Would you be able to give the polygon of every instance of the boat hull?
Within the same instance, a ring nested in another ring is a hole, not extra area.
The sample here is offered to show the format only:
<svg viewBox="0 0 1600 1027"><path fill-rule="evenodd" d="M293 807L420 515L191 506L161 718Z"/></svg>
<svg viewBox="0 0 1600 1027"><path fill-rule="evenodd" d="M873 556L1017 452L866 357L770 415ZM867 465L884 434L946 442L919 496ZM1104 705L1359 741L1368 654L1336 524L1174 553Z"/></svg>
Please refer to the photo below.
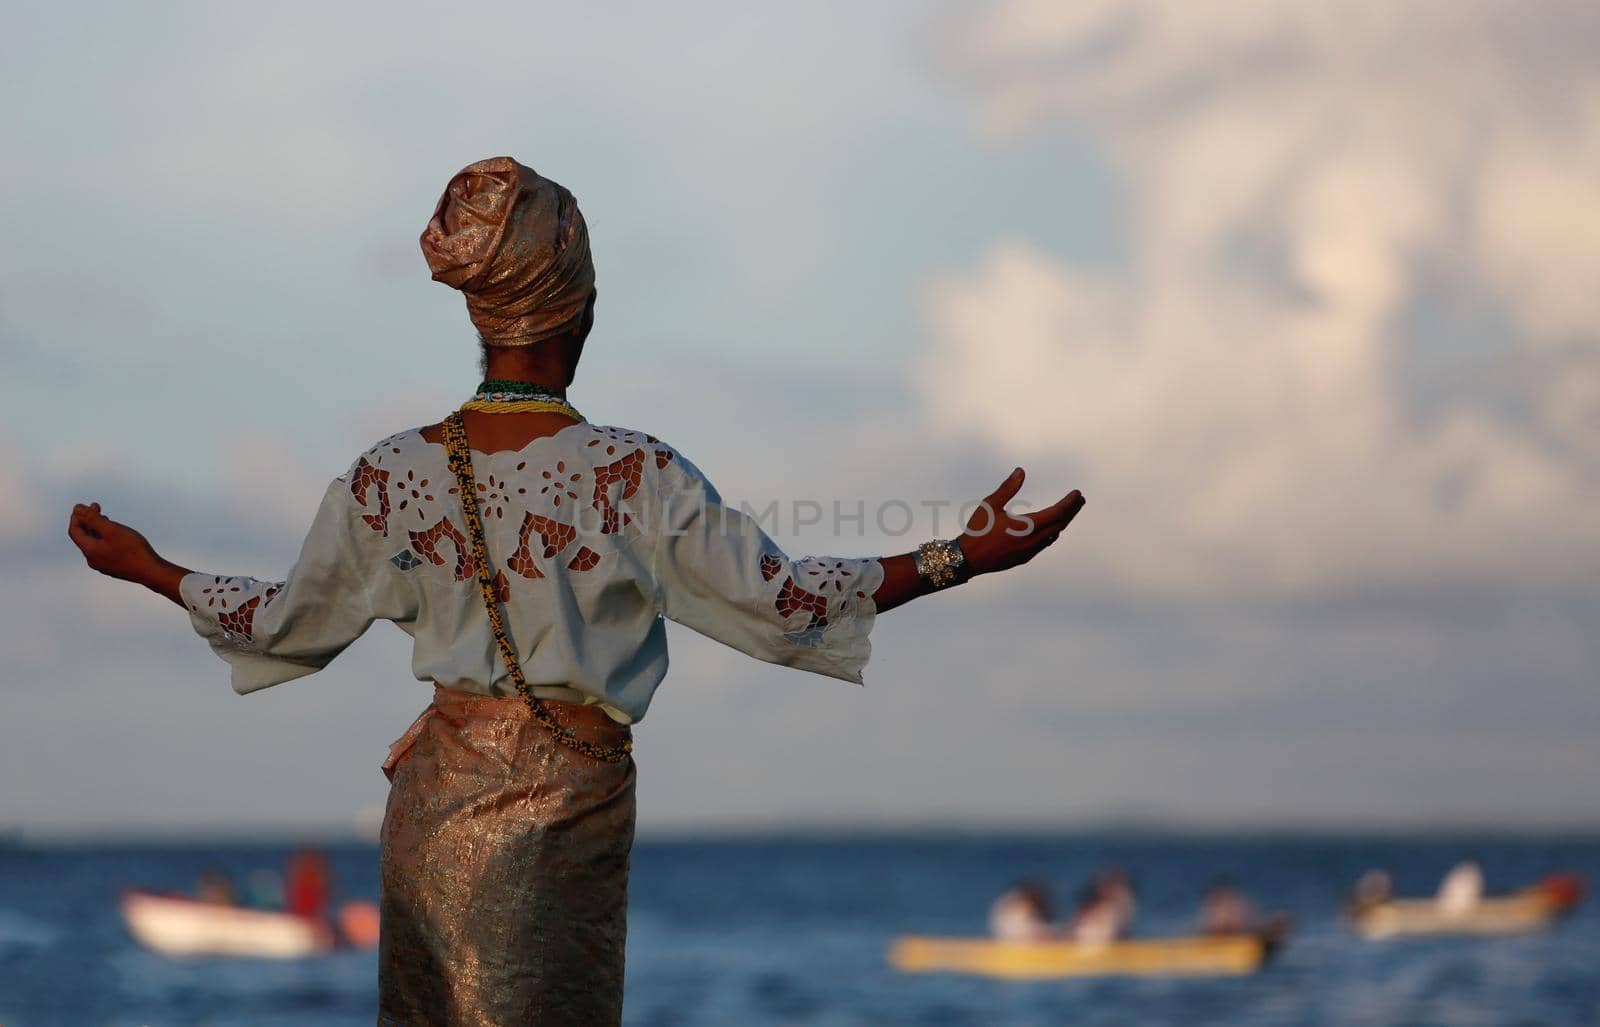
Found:
<svg viewBox="0 0 1600 1027"><path fill-rule="evenodd" d="M904 973L949 972L1008 979L1048 979L1109 976L1238 976L1259 971L1273 949L1270 941L1254 934L1241 934L1118 941L1094 946L1070 941L1004 942L995 940L907 936L896 940L889 951L890 964Z"/></svg>
<svg viewBox="0 0 1600 1027"><path fill-rule="evenodd" d="M250 909L131 890L123 894L119 904L131 936L148 949L169 956L238 956L278 959L297 959L319 954L332 948L332 938L324 925L285 913Z"/></svg>
<svg viewBox="0 0 1600 1027"><path fill-rule="evenodd" d="M1355 930L1369 940L1380 940L1407 937L1466 935L1486 936L1524 934L1546 929L1556 921L1564 910L1536 892L1511 897L1483 899L1469 910L1453 913L1443 912L1436 901L1429 899L1394 900L1361 912L1352 917Z"/></svg>

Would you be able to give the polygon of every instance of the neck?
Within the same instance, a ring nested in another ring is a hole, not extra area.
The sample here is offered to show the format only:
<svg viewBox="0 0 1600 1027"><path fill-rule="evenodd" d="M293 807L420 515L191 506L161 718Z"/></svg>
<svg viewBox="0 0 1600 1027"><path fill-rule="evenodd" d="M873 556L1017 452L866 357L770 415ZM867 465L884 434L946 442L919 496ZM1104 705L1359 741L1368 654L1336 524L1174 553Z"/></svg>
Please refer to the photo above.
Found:
<svg viewBox="0 0 1600 1027"><path fill-rule="evenodd" d="M569 362L564 358L563 347L550 345L550 340L525 346L513 347L487 347L484 368L484 378L527 382L542 385L563 394L571 379Z"/></svg>

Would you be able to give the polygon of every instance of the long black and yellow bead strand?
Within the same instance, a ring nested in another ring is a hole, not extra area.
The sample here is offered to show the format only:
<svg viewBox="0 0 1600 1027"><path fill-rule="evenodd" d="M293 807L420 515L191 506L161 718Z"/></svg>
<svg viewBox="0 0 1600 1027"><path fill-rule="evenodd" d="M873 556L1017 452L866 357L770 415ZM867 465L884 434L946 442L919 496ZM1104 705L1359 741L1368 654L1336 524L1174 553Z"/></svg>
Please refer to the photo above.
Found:
<svg viewBox="0 0 1600 1027"><path fill-rule="evenodd" d="M526 680L505 627L489 564L484 532L475 494L476 488L464 425L458 412L447 416L442 423L450 468L458 481L481 592L495 642L515 686L538 722L553 732L561 744L604 762L620 763L630 758L633 742L627 741L618 746L599 745L581 738L559 723L543 702L533 694Z"/></svg>

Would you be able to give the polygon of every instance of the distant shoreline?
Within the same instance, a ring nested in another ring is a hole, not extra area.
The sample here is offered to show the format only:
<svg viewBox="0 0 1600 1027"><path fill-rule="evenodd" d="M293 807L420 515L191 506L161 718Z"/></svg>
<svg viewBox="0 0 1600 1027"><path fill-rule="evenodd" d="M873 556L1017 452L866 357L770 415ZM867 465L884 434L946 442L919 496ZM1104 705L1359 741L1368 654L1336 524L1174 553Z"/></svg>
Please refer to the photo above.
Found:
<svg viewBox="0 0 1600 1027"><path fill-rule="evenodd" d="M1145 845L1213 843L1244 844L1397 842L1455 844L1474 842L1600 844L1600 824L1565 828L1525 826L1443 825L1431 827L1370 826L1360 827L1242 825L1237 827L1136 824L1111 824L1059 827L974 825L970 826L931 825L921 827L799 824L740 827L666 828L639 831L637 844L646 846L795 844L826 846L835 845L964 844L1112 842ZM13 828L0 831L0 851L108 848L165 848L203 846L279 848L284 846L377 847L374 840L346 830L315 828L119 831L91 832L41 831Z"/></svg>

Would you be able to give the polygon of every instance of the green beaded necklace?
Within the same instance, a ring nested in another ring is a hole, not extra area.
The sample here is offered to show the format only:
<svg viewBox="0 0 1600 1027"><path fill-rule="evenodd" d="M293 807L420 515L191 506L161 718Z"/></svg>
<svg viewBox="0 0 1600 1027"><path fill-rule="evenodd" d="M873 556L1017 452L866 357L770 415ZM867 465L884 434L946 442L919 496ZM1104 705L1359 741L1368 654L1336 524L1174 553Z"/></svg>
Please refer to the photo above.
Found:
<svg viewBox="0 0 1600 1027"><path fill-rule="evenodd" d="M540 399L564 402L565 398L561 391L553 387L539 383L502 379L489 379L482 382L478 388L476 398L482 400L509 399Z"/></svg>

